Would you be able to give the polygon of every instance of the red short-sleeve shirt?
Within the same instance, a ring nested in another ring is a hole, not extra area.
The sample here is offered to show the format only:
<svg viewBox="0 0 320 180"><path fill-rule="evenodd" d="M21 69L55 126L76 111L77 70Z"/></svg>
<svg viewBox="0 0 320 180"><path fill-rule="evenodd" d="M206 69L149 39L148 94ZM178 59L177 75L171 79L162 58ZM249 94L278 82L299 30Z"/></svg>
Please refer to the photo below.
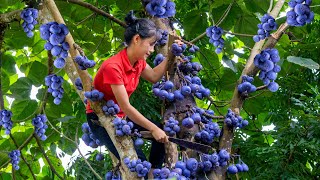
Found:
<svg viewBox="0 0 320 180"><path fill-rule="evenodd" d="M94 79L93 84L94 88L99 91L104 93L104 99L107 101L111 99L117 103L117 102L111 88L111 84L116 85L124 85L129 98L138 85L140 76L142 72L146 66L146 60L139 60L132 66L128 58L126 48L115 55L111 57L107 60L103 62ZM86 113L90 113L94 111L90 107L89 101L86 107ZM124 117L125 115L121 110L117 115L120 117Z"/></svg>

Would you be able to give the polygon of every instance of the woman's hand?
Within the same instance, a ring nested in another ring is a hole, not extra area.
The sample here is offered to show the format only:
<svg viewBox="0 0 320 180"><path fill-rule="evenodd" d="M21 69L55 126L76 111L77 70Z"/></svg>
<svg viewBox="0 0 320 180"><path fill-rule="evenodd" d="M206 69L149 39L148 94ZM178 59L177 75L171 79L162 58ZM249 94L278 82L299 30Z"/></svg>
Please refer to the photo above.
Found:
<svg viewBox="0 0 320 180"><path fill-rule="evenodd" d="M157 128L151 131L152 136L154 137L156 141L163 143L167 143L169 141L168 138L168 137L165 132L161 129L157 127Z"/></svg>

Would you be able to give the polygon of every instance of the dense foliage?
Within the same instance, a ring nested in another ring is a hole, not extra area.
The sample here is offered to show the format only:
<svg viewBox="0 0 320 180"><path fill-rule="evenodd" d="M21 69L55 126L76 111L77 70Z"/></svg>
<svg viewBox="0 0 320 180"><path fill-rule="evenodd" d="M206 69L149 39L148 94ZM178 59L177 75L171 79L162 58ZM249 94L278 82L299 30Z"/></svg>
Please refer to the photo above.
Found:
<svg viewBox="0 0 320 180"><path fill-rule="evenodd" d="M22 145L18 170L14 171L16 179L32 179L32 174L39 179L58 179L56 173L67 179L94 179L95 176L81 155L77 155L70 160L68 169L62 166L63 156L77 154L77 145L84 133L81 129L82 124L86 122L84 105L64 70L55 68L48 63L48 54L45 48L47 43L41 37L39 29L41 25L41 12L37 17L38 24L34 23L34 27L27 36L22 20L3 23L1 15L17 10L23 10L26 6L25 2L18 0L2 0L0 6L1 90L4 102L4 109L12 111L12 127L10 136L5 127L0 127L0 179L12 179L12 169L11 160L8 154ZM319 65L320 61L320 23L319 19L320 9L320 0L313 0L310 8L314 13L315 21L304 26L290 27L281 38L275 47L279 53L281 70L277 75L276 79L279 89L275 92L265 89L250 93L241 110L241 117L248 120L249 124L241 129L236 129L231 153L241 155L239 159L235 158L233 164L245 162L251 170L238 174L239 178L258 179L273 179L279 177L286 179L319 179L320 169L320 93L319 89L320 83ZM171 16L172 12L177 13L171 19L178 26L177 33L189 42L206 31L206 29L219 23L218 27L224 29L219 31L217 39L210 41L208 37L203 37L195 43L200 49L192 61L201 63L203 69L197 74L201 79L201 84L210 90L214 102L196 99L198 107L215 111L215 115L226 116L234 90L249 57L251 48L254 44L253 36L257 34L261 17L268 12L270 2L265 0L218 0L214 1L200 0L174 0L175 5L174 9L165 9L159 16ZM94 77L97 68L104 60L118 52L122 47L124 28L106 17L96 14L87 8L62 0L55 0L60 12L64 19L69 30L76 42L86 52L85 62L93 60L96 64L95 68L88 68L88 73ZM154 96L151 84L141 79L140 85L131 98L131 103L148 118L160 121L162 101ZM116 0L101 1L97 0L84 0L123 21L127 11L134 9L139 17L148 17L140 1ZM87 153L87 161L102 178L112 168L112 162L106 151L104 161L97 161L96 156L101 152L98 148ZM57 88L63 88L63 95L54 97L45 93L48 88L46 84L53 84L43 81L51 71L65 80L57 83ZM43 113L46 115L45 139L43 133L39 135L43 141L33 138L34 118ZM279 17L275 19L278 26L286 21L285 12L293 7L286 2ZM258 87L264 84L256 75L252 84ZM150 144L145 142L142 148L147 155L150 151ZM250 35L248 36L226 34L220 35L224 31ZM230 6L230 11L223 20L219 19ZM147 60L152 66L156 54ZM215 47L212 43L218 39L223 40ZM274 125L274 129L264 130L268 125ZM157 7L152 4L151 11ZM58 67L65 66L58 62ZM227 175L235 179L235 175Z"/></svg>

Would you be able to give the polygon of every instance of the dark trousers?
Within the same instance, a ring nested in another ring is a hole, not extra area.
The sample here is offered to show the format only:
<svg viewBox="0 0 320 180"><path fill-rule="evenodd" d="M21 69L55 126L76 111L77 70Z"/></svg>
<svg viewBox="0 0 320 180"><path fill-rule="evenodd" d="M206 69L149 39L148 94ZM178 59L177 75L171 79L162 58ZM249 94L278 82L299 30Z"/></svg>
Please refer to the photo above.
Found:
<svg viewBox="0 0 320 180"><path fill-rule="evenodd" d="M87 121L92 132L95 136L98 140L99 139L102 144L106 146L107 149L111 152L119 159L120 159L120 157L112 141L104 127L98 125L93 123L91 120L98 120L98 116L94 113L91 113L87 114ZM152 165L152 168L161 168L164 161L165 155L165 151L164 144L156 141L157 140L152 139L152 144L150 152L149 161ZM134 147L137 153L139 159L143 160L141 161L147 160L145 155L141 149L135 146L136 147ZM146 131L146 129L138 125L133 122L134 126L132 130L137 129L139 130L137 131ZM158 122L154 121L150 121L152 122L156 125L161 128L162 125ZM127 121L131 121L131 120L127 118Z"/></svg>

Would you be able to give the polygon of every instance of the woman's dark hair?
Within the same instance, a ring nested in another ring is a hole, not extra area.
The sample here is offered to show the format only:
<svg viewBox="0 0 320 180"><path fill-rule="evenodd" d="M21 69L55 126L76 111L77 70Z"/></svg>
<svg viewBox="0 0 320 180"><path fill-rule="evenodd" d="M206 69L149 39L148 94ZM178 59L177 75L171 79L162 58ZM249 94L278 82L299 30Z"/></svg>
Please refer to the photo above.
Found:
<svg viewBox="0 0 320 180"><path fill-rule="evenodd" d="M133 10L131 10L127 15L125 18L125 23L126 21L127 26L125 30L124 36L126 44L129 45L131 42L134 35L139 34L142 39L143 39L155 36L157 37L157 41L160 37L160 35L158 30L154 22L148 19L144 18L136 18L133 13Z"/></svg>

